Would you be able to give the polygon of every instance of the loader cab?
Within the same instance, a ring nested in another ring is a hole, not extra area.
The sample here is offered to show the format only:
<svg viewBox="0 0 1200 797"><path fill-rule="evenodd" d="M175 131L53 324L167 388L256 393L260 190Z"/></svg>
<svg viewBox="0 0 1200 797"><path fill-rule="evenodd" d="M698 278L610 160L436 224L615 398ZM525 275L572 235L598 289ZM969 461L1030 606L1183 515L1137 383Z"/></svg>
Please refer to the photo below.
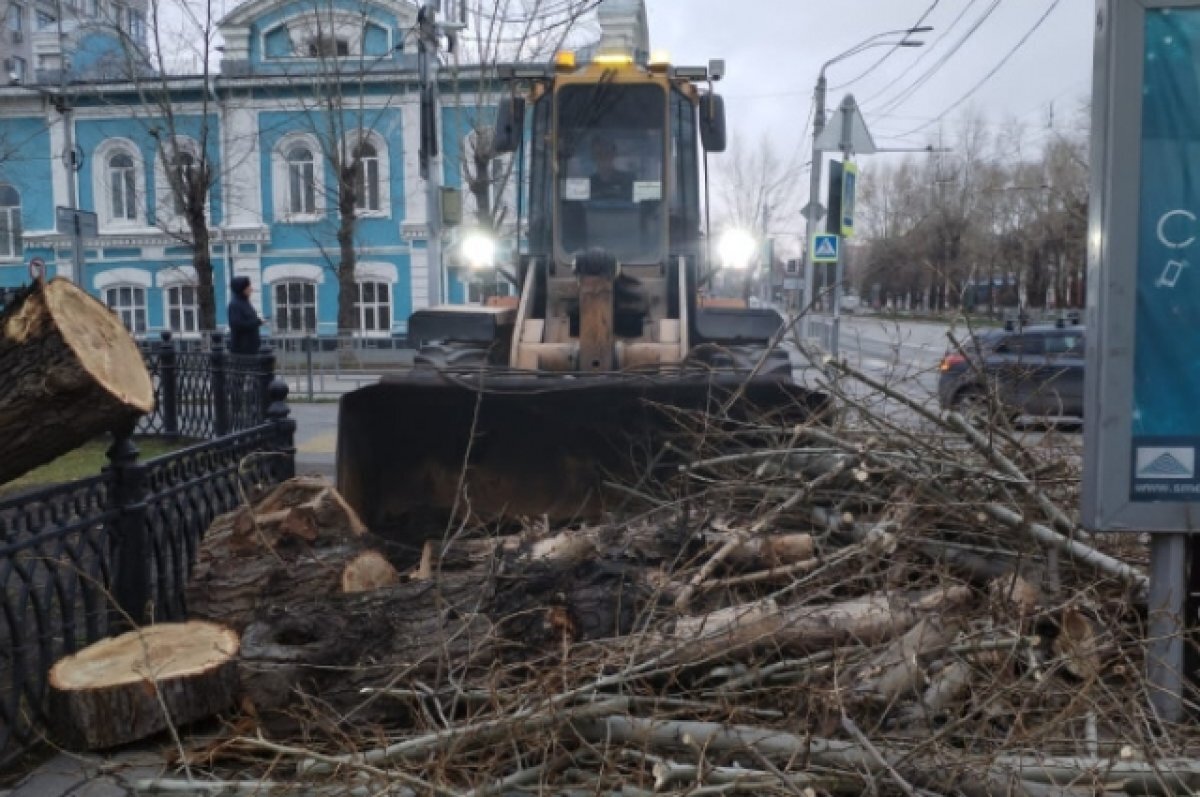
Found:
<svg viewBox="0 0 1200 797"><path fill-rule="evenodd" d="M608 249L627 265L661 265L678 256L694 257L699 251L700 227L699 141L696 91L689 85L666 80L616 81L616 72L607 72L593 82L564 83L540 93L534 101L530 132L529 256L567 267L580 252L597 247Z"/></svg>

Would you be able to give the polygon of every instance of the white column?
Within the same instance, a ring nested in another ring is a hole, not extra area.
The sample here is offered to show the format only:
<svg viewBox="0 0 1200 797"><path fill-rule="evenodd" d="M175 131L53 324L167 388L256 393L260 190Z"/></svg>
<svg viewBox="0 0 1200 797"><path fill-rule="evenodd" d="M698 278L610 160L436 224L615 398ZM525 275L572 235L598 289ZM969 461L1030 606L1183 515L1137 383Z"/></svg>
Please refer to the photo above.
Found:
<svg viewBox="0 0 1200 797"><path fill-rule="evenodd" d="M401 104L402 129L403 135L404 215L404 220L408 225L426 224L428 220L425 184L420 175L420 108L416 96L405 98Z"/></svg>
<svg viewBox="0 0 1200 797"><path fill-rule="evenodd" d="M261 150L259 145L258 110L252 107L238 106L232 99L225 108L223 123L227 128L225 136L227 151L222 153L223 160L224 210L225 227L256 227L266 222L263 218L261 174L263 165Z"/></svg>
<svg viewBox="0 0 1200 797"><path fill-rule="evenodd" d="M429 294L428 267L428 249L417 249L411 250L410 261L410 299L412 310L416 311L431 306Z"/></svg>

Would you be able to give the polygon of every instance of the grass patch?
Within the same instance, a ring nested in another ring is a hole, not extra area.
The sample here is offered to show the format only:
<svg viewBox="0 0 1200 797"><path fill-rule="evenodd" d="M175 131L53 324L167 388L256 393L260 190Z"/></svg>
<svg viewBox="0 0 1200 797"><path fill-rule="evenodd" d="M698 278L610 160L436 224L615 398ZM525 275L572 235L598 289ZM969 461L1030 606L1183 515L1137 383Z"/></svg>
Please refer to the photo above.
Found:
<svg viewBox="0 0 1200 797"><path fill-rule="evenodd" d="M106 454L112 440L105 438L92 441L14 480L0 486L0 497L6 496L99 475L103 467L109 463ZM144 438L134 441L140 451L139 460L144 461L190 446L190 441L170 441L154 438Z"/></svg>

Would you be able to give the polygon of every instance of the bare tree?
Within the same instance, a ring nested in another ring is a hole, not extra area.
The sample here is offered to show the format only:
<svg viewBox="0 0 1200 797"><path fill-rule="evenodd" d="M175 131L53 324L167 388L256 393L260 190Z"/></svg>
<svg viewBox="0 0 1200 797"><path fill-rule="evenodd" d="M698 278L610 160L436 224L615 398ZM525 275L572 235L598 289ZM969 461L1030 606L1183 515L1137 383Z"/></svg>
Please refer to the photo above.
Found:
<svg viewBox="0 0 1200 797"><path fill-rule="evenodd" d="M167 28L167 17L175 16L158 0L149 0L148 45L141 40L141 33L128 16L111 17L106 24L121 38L124 76L133 83L141 105L153 112L135 116L157 144L156 157L160 176L157 206L153 211L156 225L190 247L197 279L196 294L199 330L212 332L217 326L214 274L211 252L210 204L212 191L219 177L216 162L217 121L212 108L217 99L211 92L211 71L216 42L216 24L212 0L205 0L198 16L193 3L180 4L186 11L185 32L174 34ZM187 86L175 77L182 53L190 53L202 71ZM198 111L179 111L184 92L200 98Z"/></svg>

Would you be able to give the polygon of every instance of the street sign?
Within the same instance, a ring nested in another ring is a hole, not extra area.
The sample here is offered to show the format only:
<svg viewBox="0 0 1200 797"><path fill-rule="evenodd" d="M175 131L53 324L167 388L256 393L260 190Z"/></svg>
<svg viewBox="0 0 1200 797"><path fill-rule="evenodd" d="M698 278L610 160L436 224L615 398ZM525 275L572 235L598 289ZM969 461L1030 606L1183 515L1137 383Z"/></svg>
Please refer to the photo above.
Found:
<svg viewBox="0 0 1200 797"><path fill-rule="evenodd" d="M838 260L839 246L839 239L837 235L831 234L819 234L814 236L813 240L811 261L815 263L836 263Z"/></svg>
<svg viewBox="0 0 1200 797"><path fill-rule="evenodd" d="M846 95L837 111L830 118L825 128L815 141L815 147L820 151L839 151L861 155L875 154L878 150L868 129L861 112L852 95Z"/></svg>
<svg viewBox="0 0 1200 797"><path fill-rule="evenodd" d="M43 279L45 274L45 261L39 257L34 257L29 261L28 268L28 272L31 279L35 281L39 281Z"/></svg>
<svg viewBox="0 0 1200 797"><path fill-rule="evenodd" d="M826 215L826 208L818 202L810 201L801 209L800 213L803 218L811 218L815 221L818 221Z"/></svg>
<svg viewBox="0 0 1200 797"><path fill-rule="evenodd" d="M830 172L828 194L829 214L826 220L826 232L847 238L853 237L855 217L857 178L857 167L855 163L832 160L830 164Z"/></svg>
<svg viewBox="0 0 1200 797"><path fill-rule="evenodd" d="M98 220L97 213L59 206L56 209L56 231L61 234L72 235L77 234L85 238L93 238L98 237ZM75 228L78 223L78 230Z"/></svg>
<svg viewBox="0 0 1200 797"><path fill-rule="evenodd" d="M854 233L856 210L857 164L848 161L843 164L840 218L840 234L846 238L852 237Z"/></svg>

